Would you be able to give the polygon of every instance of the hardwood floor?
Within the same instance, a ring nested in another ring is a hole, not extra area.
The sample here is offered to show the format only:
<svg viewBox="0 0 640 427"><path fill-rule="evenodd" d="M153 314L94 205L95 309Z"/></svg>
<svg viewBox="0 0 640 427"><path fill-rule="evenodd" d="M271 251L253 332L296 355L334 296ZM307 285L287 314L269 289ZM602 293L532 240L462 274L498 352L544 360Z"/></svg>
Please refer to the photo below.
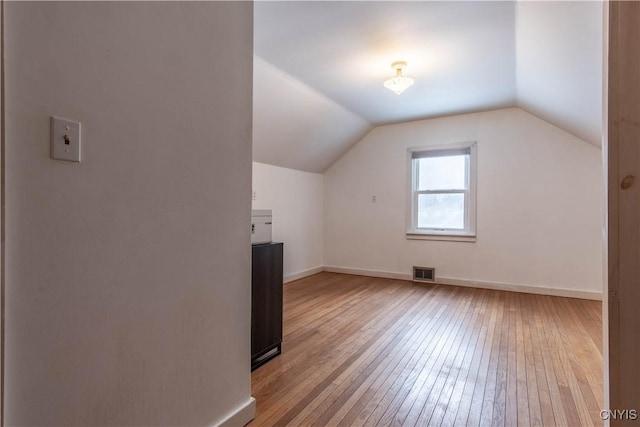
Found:
<svg viewBox="0 0 640 427"><path fill-rule="evenodd" d="M410 282L330 273L322 273L284 285L284 338L282 354L252 373L252 395L257 399L257 417L249 426L302 425L327 426L350 425L492 426L539 425L549 426L602 425L599 414L603 404L602 317L600 302L574 299L440 285L416 285Z"/></svg>

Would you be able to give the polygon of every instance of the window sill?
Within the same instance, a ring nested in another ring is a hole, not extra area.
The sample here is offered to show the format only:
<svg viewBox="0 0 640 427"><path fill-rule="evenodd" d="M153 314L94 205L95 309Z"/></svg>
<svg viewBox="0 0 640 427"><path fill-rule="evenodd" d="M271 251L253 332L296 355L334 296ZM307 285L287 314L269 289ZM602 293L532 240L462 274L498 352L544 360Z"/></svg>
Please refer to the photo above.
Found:
<svg viewBox="0 0 640 427"><path fill-rule="evenodd" d="M443 241L466 242L476 242L477 239L475 234L457 234L437 233L417 232L411 231L406 233L406 238L409 240L420 240Z"/></svg>

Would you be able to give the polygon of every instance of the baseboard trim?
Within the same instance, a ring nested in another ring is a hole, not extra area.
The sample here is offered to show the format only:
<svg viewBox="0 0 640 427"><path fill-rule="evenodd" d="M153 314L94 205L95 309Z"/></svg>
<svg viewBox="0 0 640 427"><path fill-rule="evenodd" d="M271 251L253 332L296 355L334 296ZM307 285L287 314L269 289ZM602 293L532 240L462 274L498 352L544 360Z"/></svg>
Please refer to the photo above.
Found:
<svg viewBox="0 0 640 427"><path fill-rule="evenodd" d="M387 278L394 279L405 280L412 281L412 275L410 274L398 273L376 270L359 269L351 268L347 268L332 266L325 266L323 271L336 273L357 275L370 277Z"/></svg>
<svg viewBox="0 0 640 427"><path fill-rule="evenodd" d="M436 276L436 283L440 284L498 290L545 295L584 299L595 300L602 301L602 293L598 292L577 290L562 288L553 288L500 282L480 281L447 277L440 277ZM332 266L325 266L324 271L337 273L358 275L372 277L387 278L412 281L412 275L407 273L400 273L374 270L347 268Z"/></svg>
<svg viewBox="0 0 640 427"><path fill-rule="evenodd" d="M498 282L476 281L464 279L441 277L436 277L436 282L442 284L469 287L498 290L554 296L593 300L602 300L602 292L585 291L562 288L553 288L527 285Z"/></svg>
<svg viewBox="0 0 640 427"><path fill-rule="evenodd" d="M321 272L325 270L323 266L319 266L317 267L316 267L305 270L295 273L290 274L284 277L284 283L286 283L304 278Z"/></svg>
<svg viewBox="0 0 640 427"><path fill-rule="evenodd" d="M256 410L256 402L254 397L250 397L250 399L226 417L221 421L215 424L214 423L214 427L242 427L246 425L250 422L255 418Z"/></svg>

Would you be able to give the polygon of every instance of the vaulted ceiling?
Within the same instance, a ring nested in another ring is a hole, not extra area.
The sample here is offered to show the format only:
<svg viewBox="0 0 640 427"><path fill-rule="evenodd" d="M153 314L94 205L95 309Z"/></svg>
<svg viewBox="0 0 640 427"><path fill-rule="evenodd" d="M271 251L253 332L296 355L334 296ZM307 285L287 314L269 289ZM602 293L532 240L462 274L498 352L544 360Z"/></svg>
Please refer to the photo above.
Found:
<svg viewBox="0 0 640 427"><path fill-rule="evenodd" d="M602 107L602 2L424 2L358 2L260 1L255 3L254 30L254 160L307 171L322 172L374 126L505 107L519 106L598 147L601 139ZM397 60L408 61L407 74L415 79L415 84L399 96L382 86L383 81L392 76L391 63Z"/></svg>

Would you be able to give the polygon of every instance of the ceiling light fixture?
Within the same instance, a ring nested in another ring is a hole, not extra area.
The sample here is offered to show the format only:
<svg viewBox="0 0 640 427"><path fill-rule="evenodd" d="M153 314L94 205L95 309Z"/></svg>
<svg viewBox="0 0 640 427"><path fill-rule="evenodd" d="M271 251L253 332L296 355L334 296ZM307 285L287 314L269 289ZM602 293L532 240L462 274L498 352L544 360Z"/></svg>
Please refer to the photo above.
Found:
<svg viewBox="0 0 640 427"><path fill-rule="evenodd" d="M399 95L401 93L409 87L414 84L414 80L411 78L403 75L403 70L407 67L407 63L404 61L397 61L391 64L391 68L396 71L396 76L385 81L384 86Z"/></svg>

